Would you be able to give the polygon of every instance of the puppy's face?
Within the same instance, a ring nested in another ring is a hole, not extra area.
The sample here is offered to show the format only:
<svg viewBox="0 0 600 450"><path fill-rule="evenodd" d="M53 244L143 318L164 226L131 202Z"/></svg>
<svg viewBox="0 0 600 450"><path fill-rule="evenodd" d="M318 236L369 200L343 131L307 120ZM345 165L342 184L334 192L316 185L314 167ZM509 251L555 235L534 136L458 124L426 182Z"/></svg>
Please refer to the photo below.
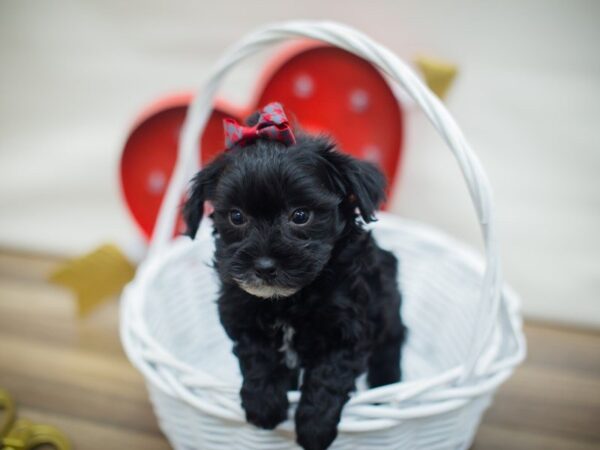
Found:
<svg viewBox="0 0 600 450"><path fill-rule="evenodd" d="M216 266L223 281L234 283L250 294L260 298L274 298L291 296L316 278L330 259L333 248L349 226L355 224L357 207L366 221L371 220L375 209L383 198L384 179L381 173L373 166L337 152L323 139L303 137L295 145L287 147L278 142L260 140L249 146L231 149L220 156L196 176L184 213L190 234L195 234L202 215L202 202L210 199L215 207L213 216L216 234Z"/></svg>

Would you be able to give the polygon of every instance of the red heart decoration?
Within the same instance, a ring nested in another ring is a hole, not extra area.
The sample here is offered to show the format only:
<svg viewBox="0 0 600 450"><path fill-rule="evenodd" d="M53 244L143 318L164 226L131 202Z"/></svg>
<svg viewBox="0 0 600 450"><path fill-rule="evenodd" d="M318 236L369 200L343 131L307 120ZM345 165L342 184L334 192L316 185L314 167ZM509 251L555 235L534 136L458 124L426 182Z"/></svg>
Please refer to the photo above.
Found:
<svg viewBox="0 0 600 450"><path fill-rule="evenodd" d="M277 101L284 105L286 112L293 122L294 118L309 132L323 132L332 135L342 150L360 158L371 160L379 164L391 185L395 179L402 150L403 118L399 103L382 75L368 62L344 50L318 43L304 41L298 44L288 47L268 64L261 78L254 101L246 108L236 107L221 100L217 101L201 139L203 164L207 163L224 148L222 120L229 116L241 122L249 113L270 102ZM192 96L191 92L162 98L147 108L135 123L125 143L120 165L121 187L127 205L141 231L147 239L151 236L160 206L176 160L179 132Z"/></svg>

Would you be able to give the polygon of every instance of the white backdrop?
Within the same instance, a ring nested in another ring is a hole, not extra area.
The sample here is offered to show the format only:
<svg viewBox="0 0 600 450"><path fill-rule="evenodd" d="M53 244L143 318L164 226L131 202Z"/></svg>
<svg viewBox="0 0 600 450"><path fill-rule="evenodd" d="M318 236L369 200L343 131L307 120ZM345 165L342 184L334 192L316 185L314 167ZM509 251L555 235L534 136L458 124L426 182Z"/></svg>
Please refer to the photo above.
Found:
<svg viewBox="0 0 600 450"><path fill-rule="evenodd" d="M107 240L126 242L135 239L135 231L120 201L117 178L118 159L128 125L142 107L160 94L199 86L207 70L225 47L253 28L268 21L305 18L335 19L360 28L408 60L421 53L456 61L461 72L446 102L486 166L496 193L506 277L523 296L525 313L531 317L600 326L600 141L596 123L600 116L600 3L576 1L437 2L427 1L339 1L189 2L107 1L57 1L3 0L0 7L0 245L70 254L86 251ZM410 111L403 172L392 202L392 210L407 217L430 222L469 242L480 245L474 215L456 164L419 111ZM236 72L226 87L225 95L239 101L246 98L260 62L254 60Z"/></svg>

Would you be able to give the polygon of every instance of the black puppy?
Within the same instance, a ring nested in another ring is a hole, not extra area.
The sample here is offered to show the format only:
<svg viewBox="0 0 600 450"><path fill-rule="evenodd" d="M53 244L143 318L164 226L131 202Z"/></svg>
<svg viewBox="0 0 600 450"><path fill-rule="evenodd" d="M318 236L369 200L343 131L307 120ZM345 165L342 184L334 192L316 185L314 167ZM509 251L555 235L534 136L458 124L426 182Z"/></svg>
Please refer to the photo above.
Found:
<svg viewBox="0 0 600 450"><path fill-rule="evenodd" d="M222 283L218 305L221 323L232 340L243 377L241 400L248 422L270 430L287 418L288 405L287 391L298 388L298 369L303 369L300 400L295 417L297 441L306 450L326 449L335 439L342 409L355 387L356 377L368 370L368 384L373 387L399 381L401 346L406 332L399 314L401 298L397 285L397 260L392 254L379 248L369 232L364 230L361 223L373 221L375 210L384 198L385 178L375 166L340 153L327 138L298 133L295 138L286 122L275 124L261 116L256 114L248 122L251 127L232 128L227 150L195 176L184 210L189 235L194 235L202 218L204 200L212 201L216 244L215 265Z"/></svg>

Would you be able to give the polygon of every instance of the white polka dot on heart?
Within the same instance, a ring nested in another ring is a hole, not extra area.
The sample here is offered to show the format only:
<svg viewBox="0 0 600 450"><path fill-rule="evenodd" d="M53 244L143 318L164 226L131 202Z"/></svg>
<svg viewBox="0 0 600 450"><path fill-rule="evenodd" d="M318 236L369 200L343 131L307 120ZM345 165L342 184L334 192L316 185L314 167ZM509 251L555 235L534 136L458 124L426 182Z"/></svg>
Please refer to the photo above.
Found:
<svg viewBox="0 0 600 450"><path fill-rule="evenodd" d="M368 161L375 163L381 163L382 157L382 152L379 146L372 144L370 144L363 147L362 152L363 158Z"/></svg>
<svg viewBox="0 0 600 450"><path fill-rule="evenodd" d="M166 183L166 179L165 175L162 171L158 170L154 170L149 174L147 181L147 190L152 194L157 194L161 193L164 189Z"/></svg>
<svg viewBox="0 0 600 450"><path fill-rule="evenodd" d="M350 108L353 112L357 113L361 113L365 111L369 107L370 101L370 97L367 91L360 89L355 89L351 91L349 98L349 102Z"/></svg>
<svg viewBox="0 0 600 450"><path fill-rule="evenodd" d="M314 83L312 77L306 74L304 74L297 77L294 82L294 94L298 97L303 98L307 98L311 96L314 90Z"/></svg>

